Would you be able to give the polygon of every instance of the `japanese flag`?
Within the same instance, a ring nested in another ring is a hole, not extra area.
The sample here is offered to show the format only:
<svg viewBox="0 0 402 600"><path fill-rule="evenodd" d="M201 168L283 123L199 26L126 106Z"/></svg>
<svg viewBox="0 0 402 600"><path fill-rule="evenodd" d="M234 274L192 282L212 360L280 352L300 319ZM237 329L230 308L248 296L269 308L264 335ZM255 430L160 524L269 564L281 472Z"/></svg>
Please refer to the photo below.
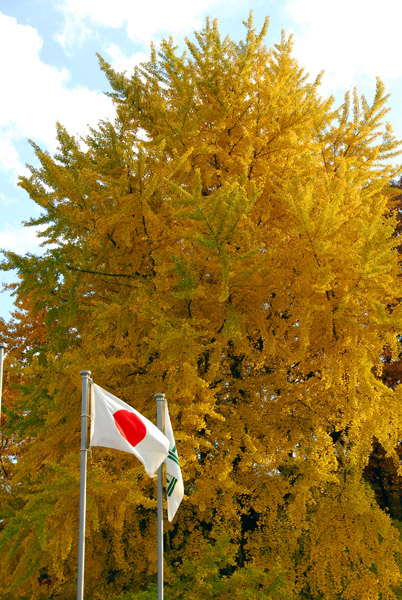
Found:
<svg viewBox="0 0 402 600"><path fill-rule="evenodd" d="M152 477L168 455L169 441L157 427L133 408L118 398L92 382L91 389L91 419L90 446L101 446L124 451L134 454L144 466L147 473Z"/></svg>

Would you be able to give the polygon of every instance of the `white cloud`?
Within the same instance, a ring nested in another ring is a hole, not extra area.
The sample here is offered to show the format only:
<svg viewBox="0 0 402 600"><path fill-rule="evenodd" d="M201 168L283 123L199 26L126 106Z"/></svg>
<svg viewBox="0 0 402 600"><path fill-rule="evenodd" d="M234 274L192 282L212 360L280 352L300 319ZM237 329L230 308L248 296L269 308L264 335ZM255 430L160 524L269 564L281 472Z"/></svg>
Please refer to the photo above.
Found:
<svg viewBox="0 0 402 600"><path fill-rule="evenodd" d="M12 134L7 128L0 128L0 170L5 172L11 181L15 182L20 174L24 174L25 169L18 152L13 143Z"/></svg>
<svg viewBox="0 0 402 600"><path fill-rule="evenodd" d="M44 250L40 248L41 238L37 237L37 235L43 228L37 226L25 227L22 225L17 225L5 224L0 232L0 248L5 248L10 251L20 254L24 254L28 252L33 253L40 253Z"/></svg>
<svg viewBox="0 0 402 600"><path fill-rule="evenodd" d="M84 133L87 123L95 125L100 118L111 117L113 113L111 100L103 94L81 87L69 87L70 75L66 69L58 69L43 62L40 57L42 41L36 29L18 23L16 19L0 13L0 52L2 57L8 57L0 62L0 79L6 92L0 95L0 169L11 172L21 171L20 159L16 146L19 141L31 138L51 151L55 150L55 127L58 120L73 134Z"/></svg>
<svg viewBox="0 0 402 600"><path fill-rule="evenodd" d="M82 44L91 34L91 30L85 24L82 18L81 18L65 4L59 4L58 8L60 9L64 17L64 29L60 32L56 32L53 37L66 51L68 54L68 48L74 45L75 47Z"/></svg>
<svg viewBox="0 0 402 600"><path fill-rule="evenodd" d="M314 76L324 69L326 85L334 89L347 88L356 85L359 79L369 77L372 81L377 76L386 79L399 77L402 73L402 64L400 54L400 18L402 14L402 5L400 0L382 0L380 4L375 0L338 0L334 5L322 0L290 0L286 7L292 18L301 26L302 34L296 36L294 52L300 64Z"/></svg>
<svg viewBox="0 0 402 600"><path fill-rule="evenodd" d="M64 4L59 4L59 8L64 12L66 19L65 29L58 39L65 45L77 43L77 36L89 33L88 26L100 25L117 29L125 27L128 37L135 42L144 44L148 46L151 40L160 34L186 32L199 28L202 24L202 16L212 7L223 2L223 0L174 0L167 1L163 0L113 0L112 7L109 0L64 0Z"/></svg>
<svg viewBox="0 0 402 600"><path fill-rule="evenodd" d="M6 207L14 203L14 202L18 203L18 200L11 198L5 194L4 193L0 193L0 206L5 207Z"/></svg>
<svg viewBox="0 0 402 600"><path fill-rule="evenodd" d="M113 69L119 72L126 72L129 76L133 71L135 66L137 66L142 62L148 62L150 58L149 54L147 54L140 52L135 53L130 56L125 56L121 51L119 47L115 44L111 44L111 45L105 49L111 58L111 65Z"/></svg>

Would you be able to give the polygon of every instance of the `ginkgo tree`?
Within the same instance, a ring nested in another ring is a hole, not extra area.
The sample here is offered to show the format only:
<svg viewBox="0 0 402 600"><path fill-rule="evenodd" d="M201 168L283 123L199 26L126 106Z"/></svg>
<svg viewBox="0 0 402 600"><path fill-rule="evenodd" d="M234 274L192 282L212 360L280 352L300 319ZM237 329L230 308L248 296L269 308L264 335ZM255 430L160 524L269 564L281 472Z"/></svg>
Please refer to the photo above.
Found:
<svg viewBox="0 0 402 600"><path fill-rule="evenodd" d="M90 369L95 381L154 420L156 391L166 394L181 461L186 496L173 523L166 527L165 552L166 570L165 595L171 600L187 597L189 588L194 599L219 598L391 599L397 597L401 574L399 529L379 504L363 476L375 438L391 456L401 435L401 392L382 383L383 348L396 355L402 325L394 195L390 182L402 171L394 162L399 146L385 120L387 96L379 79L372 103L354 93L339 107L320 93L320 78L312 83L292 54L292 39L285 36L270 50L264 43L268 22L258 33L249 17L243 42L221 37L216 22L208 21L183 53L169 38L130 74L116 72L100 57L116 108L115 122L103 121L80 141L58 125L58 151L52 156L33 143L38 162L20 184L43 211L27 225L42 225L45 250L40 256L6 253L3 269L18 269L17 308L5 340L10 346L27 344L24 360L9 366L19 372L9 407L5 393L6 430L18 446L19 456L1 490L0 573L5 598L68 598L74 595L78 537L80 370ZM130 455L94 447L89 458L85 597L97 599L153 597L156 566L156 487Z"/></svg>

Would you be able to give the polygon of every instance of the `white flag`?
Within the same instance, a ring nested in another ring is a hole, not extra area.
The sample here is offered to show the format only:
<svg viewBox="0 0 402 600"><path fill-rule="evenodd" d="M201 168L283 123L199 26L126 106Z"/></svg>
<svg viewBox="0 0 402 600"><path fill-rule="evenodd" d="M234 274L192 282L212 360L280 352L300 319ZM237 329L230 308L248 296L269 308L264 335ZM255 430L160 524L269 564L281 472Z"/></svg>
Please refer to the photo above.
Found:
<svg viewBox="0 0 402 600"><path fill-rule="evenodd" d="M152 477L165 459L168 453L170 442L157 427L133 408L118 398L92 382L91 389L91 419L90 446L101 446L121 450L134 454L144 466L147 473Z"/></svg>
<svg viewBox="0 0 402 600"><path fill-rule="evenodd" d="M169 441L169 451L165 462L166 466L167 488L167 500L168 520L172 521L184 495L184 489L180 466L174 437L168 410L168 406L165 399L165 434Z"/></svg>

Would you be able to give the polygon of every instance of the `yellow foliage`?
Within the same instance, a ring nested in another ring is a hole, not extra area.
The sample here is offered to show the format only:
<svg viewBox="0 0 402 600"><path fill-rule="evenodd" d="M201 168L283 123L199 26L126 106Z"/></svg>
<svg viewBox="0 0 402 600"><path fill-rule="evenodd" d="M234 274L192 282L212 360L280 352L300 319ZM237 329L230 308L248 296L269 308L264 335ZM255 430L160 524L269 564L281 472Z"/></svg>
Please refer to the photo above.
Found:
<svg viewBox="0 0 402 600"><path fill-rule="evenodd" d="M17 268L21 279L17 293L27 312L15 313L8 343L25 338L30 349L20 369L24 382L7 426L19 440L21 452L12 476L2 488L1 575L6 600L25 596L37 600L49 592L64 598L73 597L77 551L80 401L80 369L90 369L95 380L154 421L154 392L166 392L181 459L186 496L174 523L166 527L167 596L183 599L191 588L194 598L287 598L362 600L391 598L401 575L395 558L400 550L398 532L361 480L374 436L391 453L401 434L401 392L388 389L375 376L385 344L397 351L397 334L402 327L401 308L393 309L401 295L390 182L400 171L391 161L399 147L384 119L387 96L379 80L372 106L355 93L338 108L320 95L319 80L311 83L292 55L292 40L285 37L270 51L263 44L266 27L258 35L250 17L242 43L220 37L216 22L209 22L181 56L170 38L129 76L116 72L101 58L100 63L112 87L117 122L103 122L86 137L86 150L60 126L58 131L59 149L53 157L34 147L41 165L20 182L44 213L30 224L47 224L43 238L49 249L41 257L9 255L5 268ZM86 581L86 598L107 600L129 589L146 590L156 577L156 487L131 456L96 447L89 458ZM26 324L40 316L43 321L30 340Z"/></svg>

